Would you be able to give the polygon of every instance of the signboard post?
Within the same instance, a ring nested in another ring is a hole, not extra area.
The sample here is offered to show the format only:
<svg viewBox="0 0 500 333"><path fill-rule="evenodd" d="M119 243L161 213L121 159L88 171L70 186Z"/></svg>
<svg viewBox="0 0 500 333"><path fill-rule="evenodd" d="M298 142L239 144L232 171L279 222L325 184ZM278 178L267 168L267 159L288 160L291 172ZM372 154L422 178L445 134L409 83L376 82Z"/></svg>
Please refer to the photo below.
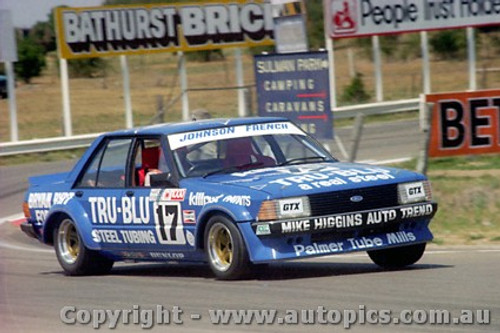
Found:
<svg viewBox="0 0 500 333"><path fill-rule="evenodd" d="M9 102L10 123L11 135L11 141L18 141L19 137L18 131L17 112L14 75L13 62L18 61L17 56L17 47L12 22L11 13L7 10L0 10L0 61L4 62L7 76L7 91Z"/></svg>
<svg viewBox="0 0 500 333"><path fill-rule="evenodd" d="M304 130L319 139L333 139L332 115L330 107L329 84L329 68L327 52L307 52L290 54L259 55L255 56L254 65L258 99L259 116L275 116L286 117L300 125Z"/></svg>

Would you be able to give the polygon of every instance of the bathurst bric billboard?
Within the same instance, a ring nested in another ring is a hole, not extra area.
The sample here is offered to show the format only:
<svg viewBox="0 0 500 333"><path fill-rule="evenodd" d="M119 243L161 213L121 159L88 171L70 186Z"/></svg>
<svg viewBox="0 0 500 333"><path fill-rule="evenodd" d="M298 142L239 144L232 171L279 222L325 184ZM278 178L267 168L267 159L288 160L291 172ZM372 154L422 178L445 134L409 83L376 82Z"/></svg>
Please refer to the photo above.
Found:
<svg viewBox="0 0 500 333"><path fill-rule="evenodd" d="M274 24L270 4L263 1L244 1L240 0L226 1L218 1L184 4L163 4L108 6L85 8L57 8L55 13L59 54L64 59L157 52L195 51L228 47L246 47L274 44L273 28Z"/></svg>

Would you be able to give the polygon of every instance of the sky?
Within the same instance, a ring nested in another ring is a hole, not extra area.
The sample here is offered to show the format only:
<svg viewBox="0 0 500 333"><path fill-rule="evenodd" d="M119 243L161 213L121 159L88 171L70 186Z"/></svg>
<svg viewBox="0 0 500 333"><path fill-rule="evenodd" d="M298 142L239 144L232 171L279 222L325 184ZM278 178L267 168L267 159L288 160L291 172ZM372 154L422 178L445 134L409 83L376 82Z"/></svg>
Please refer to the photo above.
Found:
<svg viewBox="0 0 500 333"><path fill-rule="evenodd" d="M29 28L39 21L47 21L48 16L52 8L61 5L65 5L71 7L89 7L101 5L104 0L0 0L0 9L5 9L10 10L14 27L19 28Z"/></svg>

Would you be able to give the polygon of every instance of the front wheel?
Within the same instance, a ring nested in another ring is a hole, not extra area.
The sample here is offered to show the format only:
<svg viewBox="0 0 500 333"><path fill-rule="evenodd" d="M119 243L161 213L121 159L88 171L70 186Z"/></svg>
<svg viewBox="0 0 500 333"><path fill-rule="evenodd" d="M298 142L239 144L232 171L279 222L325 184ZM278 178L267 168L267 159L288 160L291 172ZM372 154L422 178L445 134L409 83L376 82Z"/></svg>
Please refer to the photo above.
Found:
<svg viewBox="0 0 500 333"><path fill-rule="evenodd" d="M70 218L65 218L54 231L54 245L57 258L66 275L80 275L103 274L108 273L111 269L113 265L113 261L104 257L96 251L87 249L83 243L74 223Z"/></svg>
<svg viewBox="0 0 500 333"><path fill-rule="evenodd" d="M205 233L205 247L210 267L218 279L229 280L242 278L248 273L250 266L248 255L244 242L240 233L235 224L227 217L220 215L215 215L209 219Z"/></svg>
<svg viewBox="0 0 500 333"><path fill-rule="evenodd" d="M407 266L416 263L422 256L424 252L426 247L426 243L419 244L411 245L401 247L368 251L367 252L372 261L376 264L382 267L387 268L398 268Z"/></svg>

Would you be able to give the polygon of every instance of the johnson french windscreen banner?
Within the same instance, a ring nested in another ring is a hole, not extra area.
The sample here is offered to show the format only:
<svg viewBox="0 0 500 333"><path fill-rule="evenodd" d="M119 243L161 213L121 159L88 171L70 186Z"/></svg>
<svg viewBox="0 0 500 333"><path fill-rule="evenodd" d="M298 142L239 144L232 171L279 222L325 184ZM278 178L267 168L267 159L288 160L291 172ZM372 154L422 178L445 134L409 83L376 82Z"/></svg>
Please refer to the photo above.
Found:
<svg viewBox="0 0 500 333"><path fill-rule="evenodd" d="M319 139L333 139L333 122L330 107L328 57L326 52L307 52L305 53L261 55L255 56L254 61L255 79L256 79L259 116L272 116L285 117L295 122L305 131Z"/></svg>
<svg viewBox="0 0 500 333"><path fill-rule="evenodd" d="M500 1L496 0L324 0L325 12L325 26L329 34L333 38L354 37L372 35L409 32L414 31L456 28L473 26L500 25Z"/></svg>
<svg viewBox="0 0 500 333"><path fill-rule="evenodd" d="M227 47L249 47L261 45L274 45L274 26L271 5L260 0L254 1L235 0L231 1L222 0L183 4L167 3L79 8L58 7L55 12L59 53L62 59L109 56L125 54L140 54L154 52L196 51Z"/></svg>

